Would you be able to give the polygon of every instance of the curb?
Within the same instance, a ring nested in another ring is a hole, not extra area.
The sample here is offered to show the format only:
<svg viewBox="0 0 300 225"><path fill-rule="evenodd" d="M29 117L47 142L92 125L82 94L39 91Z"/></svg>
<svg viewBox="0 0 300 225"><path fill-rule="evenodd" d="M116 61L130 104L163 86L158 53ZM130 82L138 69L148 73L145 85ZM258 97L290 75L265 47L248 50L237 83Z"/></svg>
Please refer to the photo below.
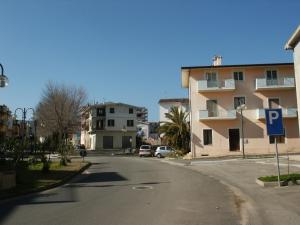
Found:
<svg viewBox="0 0 300 225"><path fill-rule="evenodd" d="M90 162L86 162L88 163L84 166L78 171L73 174L66 177L62 180L56 183L46 186L31 190L26 191L22 193L14 193L7 195L9 196L0 197L0 201L7 200L22 196L26 196L27 195L52 189L62 185L66 183L73 178L79 174L80 174L91 166L93 164ZM2 203L1 201L0 203Z"/></svg>

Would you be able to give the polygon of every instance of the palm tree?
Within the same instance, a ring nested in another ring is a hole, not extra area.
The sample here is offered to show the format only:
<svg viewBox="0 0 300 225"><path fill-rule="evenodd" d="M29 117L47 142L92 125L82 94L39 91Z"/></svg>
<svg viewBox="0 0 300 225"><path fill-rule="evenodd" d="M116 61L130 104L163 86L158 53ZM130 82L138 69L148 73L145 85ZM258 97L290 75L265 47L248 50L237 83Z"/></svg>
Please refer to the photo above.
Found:
<svg viewBox="0 0 300 225"><path fill-rule="evenodd" d="M170 111L169 113L165 113L166 118L171 122L164 122L160 123L162 124L159 129L159 133L163 136L162 139L169 145L185 153L189 152L190 138L190 127L188 121L187 123L187 118L189 114L181 110L177 107L171 107Z"/></svg>

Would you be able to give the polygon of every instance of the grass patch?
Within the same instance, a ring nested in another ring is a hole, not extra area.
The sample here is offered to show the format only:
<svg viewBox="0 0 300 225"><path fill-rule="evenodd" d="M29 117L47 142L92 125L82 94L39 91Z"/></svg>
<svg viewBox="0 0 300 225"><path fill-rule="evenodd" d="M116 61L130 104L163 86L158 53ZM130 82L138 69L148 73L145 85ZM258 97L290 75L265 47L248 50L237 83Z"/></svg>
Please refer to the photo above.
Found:
<svg viewBox="0 0 300 225"><path fill-rule="evenodd" d="M42 171L43 163L39 162L33 164L29 164L25 162L21 163L19 167L17 168L16 173L16 182L17 184L15 188L8 190L0 191L0 199L11 196L32 192L58 184L74 175L89 163L86 162L78 161L73 161L66 166L60 165L60 162L52 162L50 165L50 170L46 173Z"/></svg>
<svg viewBox="0 0 300 225"><path fill-rule="evenodd" d="M286 182L293 181L291 182L296 183L296 180L300 180L300 174L296 173L292 174L286 175L281 175L280 177L280 181ZM278 181L278 176L265 176L263 177L259 177L258 179L264 182L274 182Z"/></svg>

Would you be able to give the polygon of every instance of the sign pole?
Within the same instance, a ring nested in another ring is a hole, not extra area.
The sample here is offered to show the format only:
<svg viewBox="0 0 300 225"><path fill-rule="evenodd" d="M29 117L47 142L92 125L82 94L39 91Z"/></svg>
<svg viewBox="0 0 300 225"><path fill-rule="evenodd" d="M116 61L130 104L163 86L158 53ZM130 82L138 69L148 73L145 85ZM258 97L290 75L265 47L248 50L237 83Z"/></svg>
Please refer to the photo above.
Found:
<svg viewBox="0 0 300 225"><path fill-rule="evenodd" d="M280 187L281 186L280 179L280 171L279 160L278 151L277 140L277 136L273 136L275 137L275 141L276 155L277 163L278 177L278 186Z"/></svg>

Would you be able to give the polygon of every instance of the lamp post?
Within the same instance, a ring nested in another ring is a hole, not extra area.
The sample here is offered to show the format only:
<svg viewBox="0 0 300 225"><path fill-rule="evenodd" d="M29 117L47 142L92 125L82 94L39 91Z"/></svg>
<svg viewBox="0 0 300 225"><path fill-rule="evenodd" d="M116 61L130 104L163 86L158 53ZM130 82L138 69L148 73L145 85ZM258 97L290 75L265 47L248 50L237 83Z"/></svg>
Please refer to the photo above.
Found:
<svg viewBox="0 0 300 225"><path fill-rule="evenodd" d="M16 109L14 115L17 119L16 114L19 109L22 113L22 141L24 141L26 137L26 121L27 113L30 109L32 112L34 116L35 114L35 110L32 108L18 108ZM36 129L37 123L35 119L34 124L34 132L35 130L34 139L34 146L36 152Z"/></svg>
<svg viewBox="0 0 300 225"><path fill-rule="evenodd" d="M237 108L237 110L241 111L240 112L241 118L241 131L242 145L242 149L243 159L245 159L244 143L244 125L243 110L247 109L246 108L246 106L243 102L242 104L242 101L239 101L240 104L239 105Z"/></svg>
<svg viewBox="0 0 300 225"><path fill-rule="evenodd" d="M0 80L0 87L3 88L1 87L6 87L8 84L9 80L8 79L4 74L4 69L1 63L0 64L1 71Z"/></svg>
<svg viewBox="0 0 300 225"><path fill-rule="evenodd" d="M124 144L124 137L125 137L125 134L127 131L126 127L124 125L123 128L121 130L122 130L122 134L124 134L122 135L122 147L125 154L125 144ZM124 146L123 145L124 145ZM124 147L124 148L123 147Z"/></svg>

